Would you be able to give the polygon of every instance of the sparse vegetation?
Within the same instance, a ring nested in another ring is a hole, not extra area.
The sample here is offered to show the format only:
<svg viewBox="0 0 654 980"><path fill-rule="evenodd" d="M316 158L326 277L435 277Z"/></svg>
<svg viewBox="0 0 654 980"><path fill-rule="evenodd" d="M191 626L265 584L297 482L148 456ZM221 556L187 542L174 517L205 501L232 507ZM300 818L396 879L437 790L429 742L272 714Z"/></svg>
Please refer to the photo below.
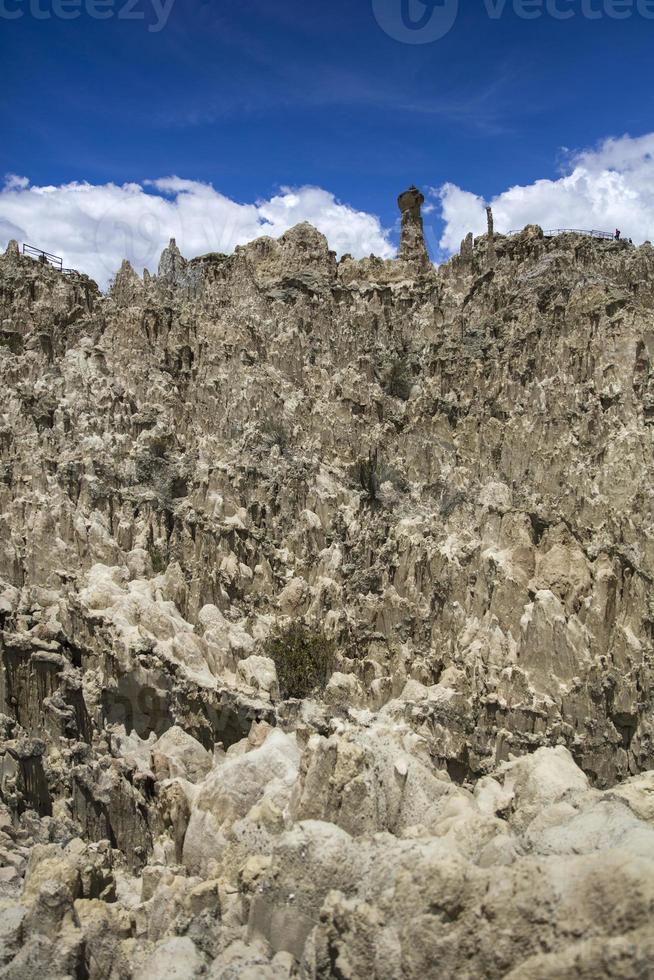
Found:
<svg viewBox="0 0 654 980"><path fill-rule="evenodd" d="M164 549L155 544L152 544L149 550L153 571L157 575L162 574L166 570L168 563Z"/></svg>
<svg viewBox="0 0 654 980"><path fill-rule="evenodd" d="M262 443L266 450L270 450L273 446L277 446L283 455L288 446L289 442L289 434L285 426L280 420L270 419L263 422L260 427Z"/></svg>
<svg viewBox="0 0 654 980"><path fill-rule="evenodd" d="M360 486L366 493L368 502L376 504L379 500L379 492L382 485L389 482L401 493L406 492L408 485L406 479L394 468L387 465L380 459L378 449L369 452L367 459L358 461L354 466L355 477Z"/></svg>
<svg viewBox="0 0 654 980"><path fill-rule="evenodd" d="M359 484L366 493L369 501L374 502L378 500L379 489L381 485L378 452L379 451L375 450L370 452L367 460L359 461L356 465L356 470Z"/></svg>
<svg viewBox="0 0 654 980"><path fill-rule="evenodd" d="M442 480L438 480L429 487L432 497L438 500L439 510L441 515L444 519L448 519L457 509L465 504L466 500L466 496L462 491Z"/></svg>
<svg viewBox="0 0 654 980"><path fill-rule="evenodd" d="M308 629L302 623L295 623L272 634L266 644L266 653L275 663L282 698L303 698L324 689L333 670L335 650L333 641L329 640L321 631Z"/></svg>
<svg viewBox="0 0 654 980"><path fill-rule="evenodd" d="M405 346L393 356L384 373L382 387L389 396L405 401L409 398L413 382L411 367L409 361L409 348Z"/></svg>

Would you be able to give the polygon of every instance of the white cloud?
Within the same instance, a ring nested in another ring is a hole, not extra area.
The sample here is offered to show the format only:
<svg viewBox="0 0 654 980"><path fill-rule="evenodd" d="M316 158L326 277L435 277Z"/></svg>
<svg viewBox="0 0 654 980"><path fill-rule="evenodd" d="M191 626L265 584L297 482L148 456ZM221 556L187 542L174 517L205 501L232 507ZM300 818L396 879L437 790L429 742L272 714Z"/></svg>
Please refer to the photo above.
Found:
<svg viewBox="0 0 654 980"><path fill-rule="evenodd" d="M597 229L611 232L619 227L624 235L639 243L647 239L654 240L654 132L638 138L625 137L606 139L597 149L585 150L568 156L567 172L557 180L539 180L527 185L511 187L486 203L482 197L449 183L432 192L440 199L444 227L439 247L447 254L457 251L461 241L469 231L479 234L486 230L485 204L490 203L493 208L496 231L503 232L521 228L530 223L540 224L544 229L566 228Z"/></svg>
<svg viewBox="0 0 654 980"><path fill-rule="evenodd" d="M0 248L12 237L63 256L65 265L87 272L104 287L126 257L140 272L145 266L155 272L160 254L170 237L175 237L183 253L189 257L209 251L231 252L235 247L265 234L277 236L299 221L309 221L322 231L337 254L393 256L396 252L378 218L339 202L330 192L317 187L283 188L271 199L241 204L219 193L209 184L173 176L126 185L77 183L54 186L30 186L28 179L11 173L0 190ZM654 238L654 132L638 138L624 137L608 139L596 148L567 155L567 170L557 179L545 179L509 188L489 201L450 182L433 191L425 209L428 243L444 257L456 251L467 232L482 233L486 228L485 204L492 204L497 231L503 232L536 222L545 228L598 228L609 232L618 227L636 242ZM439 242L435 241L430 215L435 204L440 207L444 226Z"/></svg>
<svg viewBox="0 0 654 980"><path fill-rule="evenodd" d="M126 257L140 271L145 267L156 272L160 252L173 236L187 258L210 251L228 252L262 235L278 236L300 221L309 221L325 234L331 246L338 254L349 252L359 258L373 253L388 259L396 252L378 218L337 201L332 193L317 187L284 188L270 199L242 205L219 193L209 184L173 176L137 183L96 185L76 182L58 186L30 186L28 179L11 174L0 191L0 247L13 237L63 257L65 266L85 271L104 287Z"/></svg>
<svg viewBox="0 0 654 980"><path fill-rule="evenodd" d="M20 189L26 188L29 184L28 178L9 173L5 176L5 188L9 190Z"/></svg>

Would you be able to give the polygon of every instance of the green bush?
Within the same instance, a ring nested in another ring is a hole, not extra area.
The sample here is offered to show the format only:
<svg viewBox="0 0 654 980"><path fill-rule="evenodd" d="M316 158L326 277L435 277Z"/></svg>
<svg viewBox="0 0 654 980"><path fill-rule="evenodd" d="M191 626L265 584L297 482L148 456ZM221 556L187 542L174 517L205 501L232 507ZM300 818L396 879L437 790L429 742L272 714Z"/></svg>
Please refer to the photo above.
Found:
<svg viewBox="0 0 654 980"><path fill-rule="evenodd" d="M361 460L355 465L356 473L360 487L365 491L370 502L376 502L381 484L381 469L378 456L378 452L377 450L370 452L367 460Z"/></svg>
<svg viewBox="0 0 654 980"><path fill-rule="evenodd" d="M266 645L266 654L275 662L281 695L283 699L294 698L301 699L324 689L332 672L334 663L334 644L321 631L311 631L298 622L284 629L273 633L269 638Z"/></svg>
<svg viewBox="0 0 654 980"><path fill-rule="evenodd" d="M404 351L392 359L385 372L383 382L383 387L386 393L391 396L406 402L409 399L413 382L412 374L407 354Z"/></svg>
<svg viewBox="0 0 654 980"><path fill-rule="evenodd" d="M266 452L275 446L277 446L283 455L287 449L290 441L288 430L281 421L274 419L267 419L260 426L262 446Z"/></svg>
<svg viewBox="0 0 654 980"><path fill-rule="evenodd" d="M168 563L164 549L152 543L149 550L151 560L154 574L159 575L166 571Z"/></svg>

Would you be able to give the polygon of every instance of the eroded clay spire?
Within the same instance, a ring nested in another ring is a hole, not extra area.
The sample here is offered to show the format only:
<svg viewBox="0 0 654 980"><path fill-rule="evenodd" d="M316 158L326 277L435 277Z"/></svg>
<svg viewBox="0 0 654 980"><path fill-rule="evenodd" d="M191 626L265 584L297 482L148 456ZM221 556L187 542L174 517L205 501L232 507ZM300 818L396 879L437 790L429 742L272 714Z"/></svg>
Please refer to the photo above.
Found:
<svg viewBox="0 0 654 980"><path fill-rule="evenodd" d="M424 196L414 185L398 197L398 205L402 215L401 238L399 253L400 260L426 267L430 265L430 261L424 238L424 231L421 207L425 200Z"/></svg>
<svg viewBox="0 0 654 980"><path fill-rule="evenodd" d="M487 262L489 267L493 267L495 263L495 243L494 220L492 209L489 205L487 208L486 206L487 226Z"/></svg>

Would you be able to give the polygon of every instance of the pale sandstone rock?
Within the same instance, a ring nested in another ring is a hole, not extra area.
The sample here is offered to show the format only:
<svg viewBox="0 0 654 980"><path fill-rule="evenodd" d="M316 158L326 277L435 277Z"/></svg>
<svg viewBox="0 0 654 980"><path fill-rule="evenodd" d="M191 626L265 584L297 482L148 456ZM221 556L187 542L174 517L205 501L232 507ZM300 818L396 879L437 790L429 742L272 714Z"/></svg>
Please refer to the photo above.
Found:
<svg viewBox="0 0 654 980"><path fill-rule="evenodd" d="M1 976L124 980L141 976L421 978L648 976L654 894L652 664L652 465L654 250L570 235L548 240L535 225L510 238L490 231L436 270L426 255L418 190L402 196L401 258L336 261L323 235L306 224L237 249L186 260L171 241L153 278L123 264L107 297L85 276L66 277L9 247L0 260L0 782L0 885L4 922ZM334 641L328 682L303 700L282 702L264 644L271 631L297 621Z"/></svg>
<svg viewBox="0 0 654 980"><path fill-rule="evenodd" d="M247 685L270 695L275 698L279 696L279 688L276 669L274 661L267 657L254 655L238 662L238 674Z"/></svg>
<svg viewBox="0 0 654 980"><path fill-rule="evenodd" d="M154 980L190 980L203 974L206 961L190 938L184 937L176 937L159 942L154 951L148 958L143 966L143 975Z"/></svg>
<svg viewBox="0 0 654 980"><path fill-rule="evenodd" d="M173 726L166 731L154 744L151 748L152 765L156 775L161 779L180 777L192 783L200 782L208 774L212 767L212 759L210 753L194 738L178 726Z"/></svg>

